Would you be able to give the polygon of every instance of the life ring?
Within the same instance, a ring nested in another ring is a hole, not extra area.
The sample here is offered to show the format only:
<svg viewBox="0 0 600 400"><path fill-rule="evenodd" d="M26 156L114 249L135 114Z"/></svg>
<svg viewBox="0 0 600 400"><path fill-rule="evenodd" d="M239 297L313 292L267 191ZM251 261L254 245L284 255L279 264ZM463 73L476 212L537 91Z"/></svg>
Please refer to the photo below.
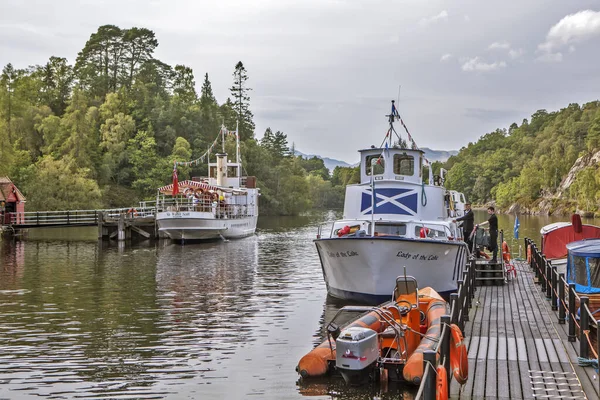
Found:
<svg viewBox="0 0 600 400"><path fill-rule="evenodd" d="M511 259L510 252L510 250L506 241L503 241L502 246L502 253L503 259L505 262L506 263L510 263Z"/></svg>
<svg viewBox="0 0 600 400"><path fill-rule="evenodd" d="M450 363L450 367L454 377L458 383L462 385L466 383L468 379L468 360L467 349L463 339L462 333L459 327L455 324L451 324Z"/></svg>
<svg viewBox="0 0 600 400"><path fill-rule="evenodd" d="M531 245L528 245L527 248L527 262L530 263L531 263L531 259L532 255Z"/></svg>
<svg viewBox="0 0 600 400"><path fill-rule="evenodd" d="M189 188L185 188L183 191L183 195L187 197L189 197L190 190L191 192L192 190L192 189L188 187Z"/></svg>
<svg viewBox="0 0 600 400"><path fill-rule="evenodd" d="M194 192L195 197L199 198L200 199L203 195L203 190L201 189L196 189Z"/></svg>
<svg viewBox="0 0 600 400"><path fill-rule="evenodd" d="M448 400L448 388L447 373L446 369L443 365L439 365L436 370L437 375L436 384L436 400Z"/></svg>
<svg viewBox="0 0 600 400"><path fill-rule="evenodd" d="M138 213L136 209L135 208L131 208L127 210L127 216L130 217L134 217L134 218L138 216Z"/></svg>

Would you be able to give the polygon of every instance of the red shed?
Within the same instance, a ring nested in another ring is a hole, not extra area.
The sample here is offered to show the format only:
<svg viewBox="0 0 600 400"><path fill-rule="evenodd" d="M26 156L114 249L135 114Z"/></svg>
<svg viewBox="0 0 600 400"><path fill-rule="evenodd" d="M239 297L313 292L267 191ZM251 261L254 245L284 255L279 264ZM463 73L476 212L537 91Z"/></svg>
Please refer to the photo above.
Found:
<svg viewBox="0 0 600 400"><path fill-rule="evenodd" d="M11 216L16 215L16 220L13 220L12 223L19 223L23 222L24 218L23 214L25 210L24 209L26 198L8 177L0 177L0 217L0 224L11 224Z"/></svg>

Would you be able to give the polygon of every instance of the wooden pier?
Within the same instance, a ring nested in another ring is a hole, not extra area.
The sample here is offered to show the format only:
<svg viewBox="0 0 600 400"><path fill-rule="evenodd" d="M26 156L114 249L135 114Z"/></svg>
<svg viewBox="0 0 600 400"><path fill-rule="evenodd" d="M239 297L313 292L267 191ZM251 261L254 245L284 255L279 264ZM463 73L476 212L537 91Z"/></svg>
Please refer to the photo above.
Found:
<svg viewBox="0 0 600 400"><path fill-rule="evenodd" d="M19 235L30 229L42 228L93 227L97 226L99 239L109 240L113 239L121 241L134 238L147 239L154 239L159 237L155 219L156 209L152 207L128 208L96 210L48 211L14 213L9 218L10 222L0 226L4 235Z"/></svg>

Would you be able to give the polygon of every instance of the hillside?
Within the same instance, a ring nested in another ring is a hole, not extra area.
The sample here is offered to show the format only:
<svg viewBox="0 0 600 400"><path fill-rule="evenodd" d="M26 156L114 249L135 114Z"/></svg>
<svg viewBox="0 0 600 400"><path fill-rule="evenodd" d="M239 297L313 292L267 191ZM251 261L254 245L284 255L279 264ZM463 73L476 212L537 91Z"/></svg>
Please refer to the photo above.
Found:
<svg viewBox="0 0 600 400"><path fill-rule="evenodd" d="M510 127L485 134L477 141L462 148L456 156L452 156L443 166L449 170L447 184L450 188L463 191L469 200L480 203L495 202L500 207L505 209L515 205L530 212L553 213L562 210L597 210L600 197L600 171L597 163L582 161L595 159L591 156L600 148L600 102L594 101L583 105L571 104L558 111L537 110L529 120L524 119L520 125L513 123ZM578 167L570 171L579 158Z"/></svg>

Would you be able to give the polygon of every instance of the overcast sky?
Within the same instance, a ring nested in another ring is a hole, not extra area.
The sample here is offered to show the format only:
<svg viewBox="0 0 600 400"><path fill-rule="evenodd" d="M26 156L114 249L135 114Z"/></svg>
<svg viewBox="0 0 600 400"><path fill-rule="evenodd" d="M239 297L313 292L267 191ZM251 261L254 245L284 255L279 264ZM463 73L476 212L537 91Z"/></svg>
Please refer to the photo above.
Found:
<svg viewBox="0 0 600 400"><path fill-rule="evenodd" d="M386 115L401 86L399 112L419 146L442 150L455 150L497 128L519 123L539 109L557 110L573 102L582 103L600 98L600 1L582 0L559 1L525 0L516 1L478 0L453 1L333 0L53 0L0 0L0 65L10 62L18 68L45 63L50 56L63 56L73 63L79 50L100 25L113 24L125 29L134 26L153 29L159 42L155 57L170 65L183 64L193 68L199 92L204 74L208 73L219 103L228 98L234 66L240 59L248 69L251 103L259 139L267 127L285 132L298 150L353 162L358 161L358 149L380 144L387 129Z"/></svg>

